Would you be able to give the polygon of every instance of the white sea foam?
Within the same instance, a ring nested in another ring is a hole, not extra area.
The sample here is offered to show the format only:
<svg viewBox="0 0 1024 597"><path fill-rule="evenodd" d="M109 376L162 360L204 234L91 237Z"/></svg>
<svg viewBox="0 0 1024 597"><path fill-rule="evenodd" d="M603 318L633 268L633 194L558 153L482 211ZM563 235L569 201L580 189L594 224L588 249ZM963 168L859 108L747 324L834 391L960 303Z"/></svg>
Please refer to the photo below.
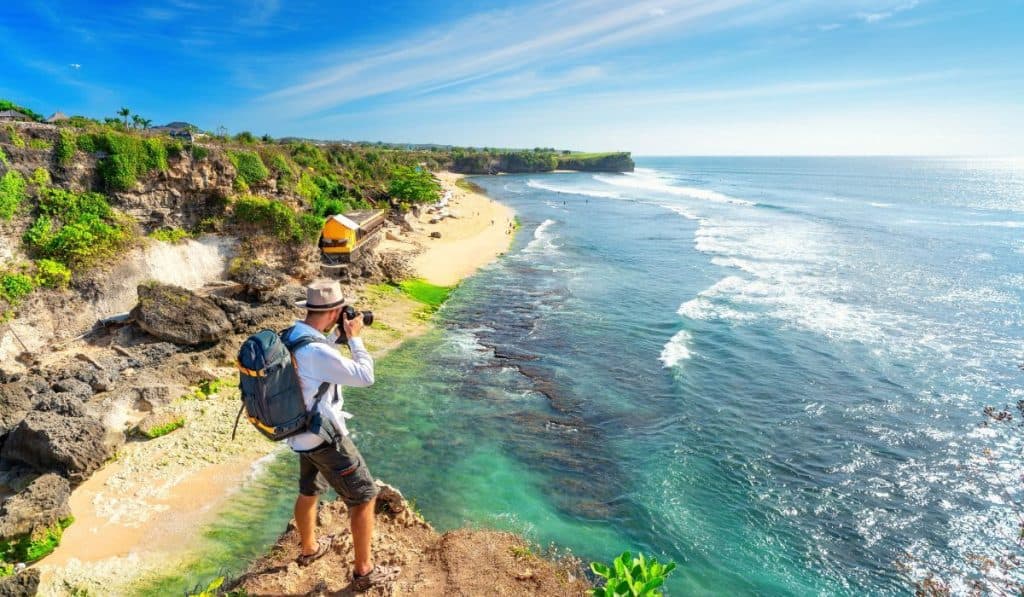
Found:
<svg viewBox="0 0 1024 597"><path fill-rule="evenodd" d="M746 206L756 206L755 202L729 196L712 190L671 184L670 180L660 176L649 170L638 170L637 172L614 175L594 175L594 180L613 186L648 191L713 202Z"/></svg>
<svg viewBox="0 0 1024 597"><path fill-rule="evenodd" d="M601 198L621 198L620 194L609 192L560 185L556 185L540 181L531 178L526 184L530 188L549 191L554 193L569 194Z"/></svg>
<svg viewBox="0 0 1024 597"><path fill-rule="evenodd" d="M524 247L523 252L529 254L550 252L555 250L559 247L553 241L554 235L548 231L555 221L551 219L547 219L535 229L532 240Z"/></svg>
<svg viewBox="0 0 1024 597"><path fill-rule="evenodd" d="M664 346L660 355L660 359L666 368L674 367L681 361L691 359L691 353L688 346L692 338L691 334L685 330L681 330L672 337Z"/></svg>
<svg viewBox="0 0 1024 597"><path fill-rule="evenodd" d="M869 202L869 205L874 206L872 207L880 208L884 209L893 207L892 206L892 204L879 202Z"/></svg>

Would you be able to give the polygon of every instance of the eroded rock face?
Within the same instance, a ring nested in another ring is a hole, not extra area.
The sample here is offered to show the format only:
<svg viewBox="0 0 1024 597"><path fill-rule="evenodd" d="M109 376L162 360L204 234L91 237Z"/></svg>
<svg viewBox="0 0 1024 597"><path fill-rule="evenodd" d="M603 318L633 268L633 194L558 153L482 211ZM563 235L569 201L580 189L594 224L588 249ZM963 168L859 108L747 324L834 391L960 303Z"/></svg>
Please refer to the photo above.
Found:
<svg viewBox="0 0 1024 597"><path fill-rule="evenodd" d="M0 458L24 464L39 472L55 472L65 477L74 485L81 483L100 467L110 455L109 448L105 442L106 430L100 421L91 417L66 417L54 411L32 411L11 431L0 453Z"/></svg>
<svg viewBox="0 0 1024 597"><path fill-rule="evenodd" d="M14 575L0 579L0 597L26 597L36 595L40 581L40 572L38 568L28 568Z"/></svg>
<svg viewBox="0 0 1024 597"><path fill-rule="evenodd" d="M140 328L157 338L178 344L196 345L219 341L232 332L232 325L223 311L211 300L197 295L190 291L176 286L160 284L143 284L138 287L138 304L132 312L132 316Z"/></svg>
<svg viewBox="0 0 1024 597"><path fill-rule="evenodd" d="M0 536L5 540L31 534L37 530L52 527L72 515L69 506L70 484L66 479L58 475L51 473L40 476L22 491L6 500L0 510Z"/></svg>

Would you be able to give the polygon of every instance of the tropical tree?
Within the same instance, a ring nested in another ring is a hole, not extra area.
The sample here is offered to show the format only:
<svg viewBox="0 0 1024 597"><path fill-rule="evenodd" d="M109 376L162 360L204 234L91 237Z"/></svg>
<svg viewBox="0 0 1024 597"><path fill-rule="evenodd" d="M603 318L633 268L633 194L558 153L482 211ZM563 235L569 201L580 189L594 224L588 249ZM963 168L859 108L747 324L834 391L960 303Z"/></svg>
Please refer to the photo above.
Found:
<svg viewBox="0 0 1024 597"><path fill-rule="evenodd" d="M145 129L149 129L152 125L152 120L150 119L143 119L142 122L142 127Z"/></svg>
<svg viewBox="0 0 1024 597"><path fill-rule="evenodd" d="M132 122L133 128L140 129L138 128L143 128L143 124L144 120L142 117L137 114L132 116Z"/></svg>
<svg viewBox="0 0 1024 597"><path fill-rule="evenodd" d="M126 107L123 107L117 112L119 116L123 117L124 121L124 124L127 129L128 125L128 118L131 113L130 109Z"/></svg>

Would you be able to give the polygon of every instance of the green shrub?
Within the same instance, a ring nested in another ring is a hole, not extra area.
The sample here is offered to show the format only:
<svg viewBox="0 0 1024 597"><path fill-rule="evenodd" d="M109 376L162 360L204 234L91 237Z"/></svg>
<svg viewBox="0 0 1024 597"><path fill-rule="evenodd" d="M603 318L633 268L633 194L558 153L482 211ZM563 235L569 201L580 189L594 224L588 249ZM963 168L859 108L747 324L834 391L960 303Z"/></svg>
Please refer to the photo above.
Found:
<svg viewBox="0 0 1024 597"><path fill-rule="evenodd" d="M202 585L197 585L190 591L186 591L185 597L216 597L221 594L219 589L225 581L225 577L221 576L213 579L206 587L202 587Z"/></svg>
<svg viewBox="0 0 1024 597"><path fill-rule="evenodd" d="M0 148L0 164L2 164L6 167L10 167L10 163L6 154L3 150L4 149Z"/></svg>
<svg viewBox="0 0 1024 597"><path fill-rule="evenodd" d="M29 140L28 144L29 148L39 150L47 150L52 149L53 143L48 140L40 138L34 138Z"/></svg>
<svg viewBox="0 0 1024 597"><path fill-rule="evenodd" d="M48 187L51 183L52 180L49 171L40 167L33 171L33 172L28 181L40 189Z"/></svg>
<svg viewBox="0 0 1024 597"><path fill-rule="evenodd" d="M126 190L134 186L138 178L154 170L166 170L168 166L167 157L167 145L169 141L156 137L143 139L133 135L109 131L103 134L83 135L79 137L78 146L85 151L102 151L108 154L99 164L98 172L106 187L115 190ZM89 136L89 141L82 140Z"/></svg>
<svg viewBox="0 0 1024 597"><path fill-rule="evenodd" d="M237 222L252 224L271 232L281 240L295 243L315 240L319 235L323 221L310 214L298 214L290 207L282 202L251 196L244 196L237 199L234 204L234 217Z"/></svg>
<svg viewBox="0 0 1024 597"><path fill-rule="evenodd" d="M163 228L155 230L149 234L150 237L161 242L174 243L178 243L185 239L190 237L189 233L183 229L174 227L175 228Z"/></svg>
<svg viewBox="0 0 1024 597"><path fill-rule="evenodd" d="M99 136L90 134L84 134L77 137L76 144L77 149L87 153L95 153L100 150L99 145L96 140Z"/></svg>
<svg viewBox="0 0 1024 597"><path fill-rule="evenodd" d="M440 189L440 185L427 170L420 167L400 166L393 169L389 186L389 194L397 199L414 203L423 203L437 200Z"/></svg>
<svg viewBox="0 0 1024 597"><path fill-rule="evenodd" d="M310 143L301 142L303 143L293 143L288 147L294 161L299 165L306 168L310 168L318 172L325 173L333 170L324 153L319 147Z"/></svg>
<svg viewBox="0 0 1024 597"><path fill-rule="evenodd" d="M672 562L662 566L656 559L646 560L642 553L637 558L633 558L630 552L626 551L613 561L611 568L595 561L591 563L591 570L597 575L606 579L603 587L591 589L590 594L594 597L616 597L620 596L637 597L660 597L663 593L657 590L664 582L669 573L676 567Z"/></svg>
<svg viewBox="0 0 1024 597"><path fill-rule="evenodd" d="M5 273L0 276L0 297L11 305L17 305L36 288L33 279L28 275L17 273Z"/></svg>
<svg viewBox="0 0 1024 597"><path fill-rule="evenodd" d="M22 149L26 147L26 143L24 139L14 127L13 125L8 125L6 128L11 143L17 148Z"/></svg>
<svg viewBox="0 0 1024 597"><path fill-rule="evenodd" d="M58 163L62 165L68 165L72 160L77 148L77 141L75 133L71 130L67 129L60 130L58 141L55 147L55 157Z"/></svg>
<svg viewBox="0 0 1024 597"><path fill-rule="evenodd" d="M66 288L70 282L71 276L70 270L62 263L49 259L42 259L36 262L37 270L35 281L37 285L49 288L60 289Z"/></svg>
<svg viewBox="0 0 1024 597"><path fill-rule="evenodd" d="M62 519L52 526L41 531L15 539L7 540L0 542L0 558L6 563L12 563L23 562L28 563L36 561L53 552L59 544L64 530L74 522L74 517L70 516L68 518Z"/></svg>
<svg viewBox="0 0 1024 597"><path fill-rule="evenodd" d="M295 190L298 194L306 199L311 201L320 195L320 190L315 181L313 176L306 172L302 172Z"/></svg>
<svg viewBox="0 0 1024 597"><path fill-rule="evenodd" d="M331 198L318 197L313 200L312 208L312 212L320 218L325 218L331 215L342 214L350 209L350 205L346 200Z"/></svg>
<svg viewBox="0 0 1024 597"><path fill-rule="evenodd" d="M131 239L130 229L124 218L110 207L103 195L90 192L76 193L58 188L46 188L40 194L39 209L40 215L23 236L24 243L40 257L52 259L70 266L87 266L99 259L108 256Z"/></svg>
<svg viewBox="0 0 1024 597"><path fill-rule="evenodd" d="M258 154L254 152L246 151L229 151L228 156L230 160L235 167L239 178L241 180L249 186L263 181L267 179L269 175L269 171Z"/></svg>
<svg viewBox="0 0 1024 597"><path fill-rule="evenodd" d="M256 143L256 138L252 133L248 131L243 131L234 136L234 140L239 143L246 144L250 145Z"/></svg>
<svg viewBox="0 0 1024 597"><path fill-rule="evenodd" d="M191 155L194 160L202 160L209 156L209 149L203 146L199 145L191 144L189 147Z"/></svg>
<svg viewBox="0 0 1024 597"><path fill-rule="evenodd" d="M10 219L17 211L25 197L26 181L19 172L12 170L8 170L0 180L0 219Z"/></svg>

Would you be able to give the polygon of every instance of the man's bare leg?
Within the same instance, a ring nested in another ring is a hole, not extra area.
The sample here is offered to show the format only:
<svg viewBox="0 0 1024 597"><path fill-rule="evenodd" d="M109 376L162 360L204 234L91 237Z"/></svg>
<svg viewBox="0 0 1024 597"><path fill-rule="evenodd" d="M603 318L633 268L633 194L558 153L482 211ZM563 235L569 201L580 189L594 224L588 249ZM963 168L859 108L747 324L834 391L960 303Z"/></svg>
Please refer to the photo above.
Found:
<svg viewBox="0 0 1024 597"><path fill-rule="evenodd" d="M355 554L354 573L358 575L368 574L373 568L371 560L371 548L374 525L374 510L375 498L367 502L349 508L351 530Z"/></svg>
<svg viewBox="0 0 1024 597"><path fill-rule="evenodd" d="M315 528L317 509L317 504L320 496L307 496L300 494L297 499L294 508L294 515L300 536L301 544L301 555L310 555L315 554L318 550Z"/></svg>

